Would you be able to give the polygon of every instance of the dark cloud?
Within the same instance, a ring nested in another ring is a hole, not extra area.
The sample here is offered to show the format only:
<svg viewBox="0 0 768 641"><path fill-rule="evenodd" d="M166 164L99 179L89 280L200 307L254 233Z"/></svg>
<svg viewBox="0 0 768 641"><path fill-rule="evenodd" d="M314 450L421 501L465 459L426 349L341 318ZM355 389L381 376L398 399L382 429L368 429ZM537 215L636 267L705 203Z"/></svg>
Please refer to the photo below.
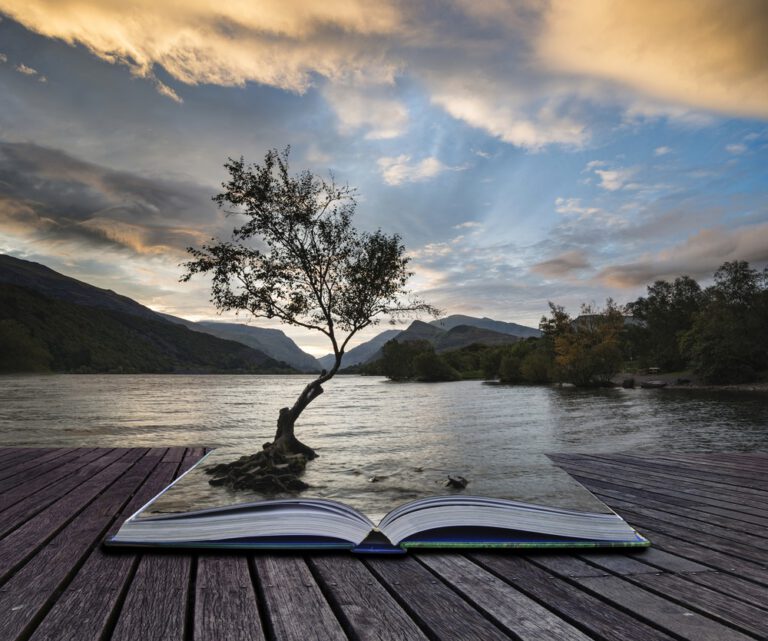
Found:
<svg viewBox="0 0 768 641"><path fill-rule="evenodd" d="M185 247L209 236L214 223L222 221L211 201L210 191L197 185L149 178L113 170L80 160L61 151L31 144L0 143L0 230L35 237L50 243L65 241L80 241L90 246L106 245L123 249L139 254L152 254L166 252L183 252Z"/></svg>
<svg viewBox="0 0 768 641"><path fill-rule="evenodd" d="M554 278L568 277L573 272L589 268L591 266L589 261L585 252L577 250L572 250L550 259L536 264L531 267L531 271L545 277Z"/></svg>
<svg viewBox="0 0 768 641"><path fill-rule="evenodd" d="M607 266L597 274L597 280L610 287L629 288L644 285L658 279L671 279L683 275L704 279L711 277L715 270L726 261L745 260L756 266L764 266L768 261L768 223L732 229L720 227L701 230L678 246L649 255L630 263Z"/></svg>

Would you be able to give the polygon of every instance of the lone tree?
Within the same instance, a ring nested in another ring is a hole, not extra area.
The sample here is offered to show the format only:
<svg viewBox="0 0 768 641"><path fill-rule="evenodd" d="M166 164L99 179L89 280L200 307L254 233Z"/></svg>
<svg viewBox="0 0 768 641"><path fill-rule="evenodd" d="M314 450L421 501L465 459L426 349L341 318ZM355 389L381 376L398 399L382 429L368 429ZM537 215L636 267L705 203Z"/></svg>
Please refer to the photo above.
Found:
<svg viewBox="0 0 768 641"><path fill-rule="evenodd" d="M327 181L306 170L292 176L288 169L289 147L282 152L275 149L266 152L262 166L231 159L224 165L230 174L215 202L230 214L243 216L246 222L234 229L231 241L213 241L199 249L188 248L194 259L186 263L182 281L188 281L194 274L212 274L212 301L220 311L236 310L320 332L329 338L335 359L333 366L307 385L292 406L280 410L271 451L283 455L301 454L308 459L316 458L316 452L294 436L294 425L306 407L325 391L322 386L338 372L346 348L353 336L366 327L378 323L384 314L394 318L417 312L438 313L435 309L422 301L411 299L405 286L411 274L401 237L377 231L372 233L360 232L351 225L356 206L355 189L336 183L332 175Z"/></svg>

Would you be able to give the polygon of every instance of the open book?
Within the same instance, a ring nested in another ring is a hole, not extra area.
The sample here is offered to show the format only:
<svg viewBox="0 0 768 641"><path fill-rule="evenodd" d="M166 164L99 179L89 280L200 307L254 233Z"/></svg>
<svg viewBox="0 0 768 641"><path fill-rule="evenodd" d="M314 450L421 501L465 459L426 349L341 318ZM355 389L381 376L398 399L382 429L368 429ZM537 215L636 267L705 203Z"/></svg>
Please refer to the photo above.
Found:
<svg viewBox="0 0 768 641"><path fill-rule="evenodd" d="M348 549L358 552L401 553L411 548L558 548L581 547L646 547L650 543L620 517L564 472L547 461L535 468L537 482L542 488L542 502L532 502L530 486L523 493L524 501L514 496L501 497L475 496L456 493L419 498L394 507L385 514L365 513L366 500L357 495L352 505L328 497L258 498L243 503L230 493L209 486L205 468L227 459L218 450L209 454L125 522L116 534L104 543L111 546L279 549ZM382 494L371 488L371 497ZM380 509L383 503L370 500Z"/></svg>

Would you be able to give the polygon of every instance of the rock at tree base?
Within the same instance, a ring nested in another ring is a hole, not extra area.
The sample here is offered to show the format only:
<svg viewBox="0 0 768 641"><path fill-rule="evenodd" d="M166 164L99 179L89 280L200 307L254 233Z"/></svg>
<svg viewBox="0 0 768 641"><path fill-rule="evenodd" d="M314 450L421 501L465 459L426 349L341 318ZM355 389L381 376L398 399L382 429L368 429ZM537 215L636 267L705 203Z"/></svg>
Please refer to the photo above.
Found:
<svg viewBox="0 0 768 641"><path fill-rule="evenodd" d="M222 486L235 490L250 490L264 493L301 492L310 486L299 478L305 470L307 459L303 454L286 455L276 451L270 443L266 443L262 451L252 455L244 456L230 463L223 463L210 468L205 471L213 477L208 483L215 486Z"/></svg>

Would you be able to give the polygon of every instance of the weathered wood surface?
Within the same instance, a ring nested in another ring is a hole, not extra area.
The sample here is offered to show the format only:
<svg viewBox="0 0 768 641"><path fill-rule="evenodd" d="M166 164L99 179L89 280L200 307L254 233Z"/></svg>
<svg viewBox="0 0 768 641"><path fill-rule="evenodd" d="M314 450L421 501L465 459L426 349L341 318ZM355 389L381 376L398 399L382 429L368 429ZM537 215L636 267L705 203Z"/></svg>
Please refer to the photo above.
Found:
<svg viewBox="0 0 768 641"><path fill-rule="evenodd" d="M768 453L622 455L553 455L553 459L653 541L655 547L641 552L513 553L412 553L404 558L360 557L347 554L146 553L104 552L99 543L132 513L203 455L202 448L104 449L0 448L0 641L95 641L132 639L194 641L476 640L651 641L768 639Z"/></svg>

